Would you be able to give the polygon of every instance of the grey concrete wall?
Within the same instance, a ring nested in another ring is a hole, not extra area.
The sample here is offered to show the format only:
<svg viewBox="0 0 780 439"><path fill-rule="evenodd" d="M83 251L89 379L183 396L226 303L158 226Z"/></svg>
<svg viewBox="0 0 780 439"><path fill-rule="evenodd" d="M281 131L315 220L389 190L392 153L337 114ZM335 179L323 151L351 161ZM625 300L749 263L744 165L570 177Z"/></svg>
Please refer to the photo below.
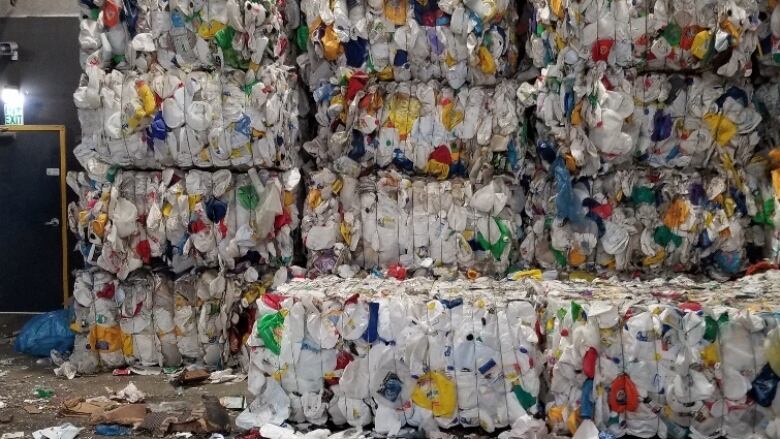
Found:
<svg viewBox="0 0 780 439"><path fill-rule="evenodd" d="M16 0L16 7L10 6L10 0L0 0L0 17L48 17L77 16L80 12L79 4L78 0Z"/></svg>

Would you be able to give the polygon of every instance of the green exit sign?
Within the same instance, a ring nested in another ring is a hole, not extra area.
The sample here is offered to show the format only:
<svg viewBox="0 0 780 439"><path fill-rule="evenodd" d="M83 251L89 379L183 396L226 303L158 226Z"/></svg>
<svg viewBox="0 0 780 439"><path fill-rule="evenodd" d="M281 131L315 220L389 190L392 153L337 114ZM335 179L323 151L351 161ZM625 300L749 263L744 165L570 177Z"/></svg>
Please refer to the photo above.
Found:
<svg viewBox="0 0 780 439"><path fill-rule="evenodd" d="M19 104L10 104L6 103L4 106L4 125L24 125L23 108L23 103Z"/></svg>

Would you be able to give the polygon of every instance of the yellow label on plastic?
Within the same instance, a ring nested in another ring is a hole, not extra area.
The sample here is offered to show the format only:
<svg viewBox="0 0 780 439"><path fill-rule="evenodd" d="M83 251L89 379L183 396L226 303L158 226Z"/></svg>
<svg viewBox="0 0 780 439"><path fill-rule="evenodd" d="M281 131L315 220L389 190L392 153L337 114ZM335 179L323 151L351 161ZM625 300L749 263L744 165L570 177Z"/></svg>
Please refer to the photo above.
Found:
<svg viewBox="0 0 780 439"><path fill-rule="evenodd" d="M658 264L662 262L666 257L666 252L662 247L655 255L644 258L642 262L644 266L650 266Z"/></svg>
<svg viewBox="0 0 780 439"><path fill-rule="evenodd" d="M333 183L332 188L333 193L338 195L343 187L343 182L340 178Z"/></svg>
<svg viewBox="0 0 780 439"><path fill-rule="evenodd" d="M349 246L351 245L351 230L347 224L343 222L341 223L340 224L340 232L345 243Z"/></svg>
<svg viewBox="0 0 780 439"><path fill-rule="evenodd" d="M442 123L448 130L452 130L459 124L464 120L464 113L459 111L455 111L454 103L450 101L442 106L442 114L441 119Z"/></svg>
<svg viewBox="0 0 780 439"><path fill-rule="evenodd" d="M408 5L407 0L385 0L384 5L384 15L387 20L393 24L399 26L403 26L406 22Z"/></svg>
<svg viewBox="0 0 780 439"><path fill-rule="evenodd" d="M712 368L718 363L720 362L720 358L719 353L718 346L717 342L711 344L704 348L701 352L701 358L705 366Z"/></svg>

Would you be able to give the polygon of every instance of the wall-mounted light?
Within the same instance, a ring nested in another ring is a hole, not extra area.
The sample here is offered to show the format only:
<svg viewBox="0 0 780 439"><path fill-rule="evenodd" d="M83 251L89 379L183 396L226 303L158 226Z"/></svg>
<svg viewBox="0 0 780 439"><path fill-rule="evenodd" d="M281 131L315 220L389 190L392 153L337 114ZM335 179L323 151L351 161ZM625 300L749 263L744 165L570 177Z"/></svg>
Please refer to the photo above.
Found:
<svg viewBox="0 0 780 439"><path fill-rule="evenodd" d="M3 103L4 123L6 125L24 125L24 106L25 96L18 88L4 87L0 93L0 99Z"/></svg>

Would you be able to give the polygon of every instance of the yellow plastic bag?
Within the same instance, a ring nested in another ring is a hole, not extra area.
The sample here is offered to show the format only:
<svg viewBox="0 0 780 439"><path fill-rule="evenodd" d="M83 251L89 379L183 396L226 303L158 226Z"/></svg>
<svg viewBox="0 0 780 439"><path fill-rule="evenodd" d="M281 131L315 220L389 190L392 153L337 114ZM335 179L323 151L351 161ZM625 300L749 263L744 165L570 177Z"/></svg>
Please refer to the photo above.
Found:
<svg viewBox="0 0 780 439"><path fill-rule="evenodd" d="M417 99L405 94L398 93L392 96L389 103L389 119L398 131L400 136L405 137L410 133L415 122L420 115L421 105Z"/></svg>
<svg viewBox="0 0 780 439"><path fill-rule="evenodd" d="M384 15L386 19L395 25L402 26L406 23L408 4L407 0L386 0L384 4Z"/></svg>
<svg viewBox="0 0 780 439"><path fill-rule="evenodd" d="M726 145L737 133L737 127L731 120L722 115L714 113L708 113L704 115L703 119L718 144L722 146Z"/></svg>
<svg viewBox="0 0 780 439"><path fill-rule="evenodd" d="M492 75L496 73L496 65L492 55L488 49L484 46L480 46L478 53L479 63L480 69L483 73Z"/></svg>
<svg viewBox="0 0 780 439"><path fill-rule="evenodd" d="M780 328L775 328L768 333L764 343L766 357L771 368L776 374L780 375Z"/></svg>
<svg viewBox="0 0 780 439"><path fill-rule="evenodd" d="M332 26L327 26L321 40L323 50L323 54L326 59L330 61L334 61L337 60L342 51L342 47L337 34Z"/></svg>
<svg viewBox="0 0 780 439"><path fill-rule="evenodd" d="M217 33L218 32L226 27L225 24L215 20L212 20L208 22L202 22L197 31L198 35L202 38L207 40L214 38Z"/></svg>
<svg viewBox="0 0 780 439"><path fill-rule="evenodd" d="M681 198L676 198L665 214L663 221L665 225L671 229L679 228L688 218L690 211L689 207L686 201Z"/></svg>
<svg viewBox="0 0 780 439"><path fill-rule="evenodd" d="M425 171L429 174L435 176L440 180L444 180L448 177L449 173L449 165L439 162L435 160L428 160Z"/></svg>
<svg viewBox="0 0 780 439"><path fill-rule="evenodd" d="M516 281L527 278L531 278L537 280L542 280L542 271L539 269L530 269L532 270L519 271L515 272L510 275L511 279Z"/></svg>
<svg viewBox="0 0 780 439"><path fill-rule="evenodd" d="M89 344L98 352L110 353L118 351L124 346L122 333L119 326L109 326L95 325L92 329L88 338Z"/></svg>
<svg viewBox="0 0 780 439"><path fill-rule="evenodd" d="M695 35L690 51L697 59L702 59L706 56L709 49L710 43L710 35L709 31L701 31Z"/></svg>
<svg viewBox="0 0 780 439"><path fill-rule="evenodd" d="M453 101L449 101L442 106L441 119L442 123L448 130L452 130L459 124L464 120L464 113L460 111L455 111L455 107Z"/></svg>
<svg viewBox="0 0 780 439"><path fill-rule="evenodd" d="M432 411L435 417L450 417L454 412L457 405L457 396L455 383L446 376L438 372L428 372L419 378L411 396L412 401L418 406Z"/></svg>

